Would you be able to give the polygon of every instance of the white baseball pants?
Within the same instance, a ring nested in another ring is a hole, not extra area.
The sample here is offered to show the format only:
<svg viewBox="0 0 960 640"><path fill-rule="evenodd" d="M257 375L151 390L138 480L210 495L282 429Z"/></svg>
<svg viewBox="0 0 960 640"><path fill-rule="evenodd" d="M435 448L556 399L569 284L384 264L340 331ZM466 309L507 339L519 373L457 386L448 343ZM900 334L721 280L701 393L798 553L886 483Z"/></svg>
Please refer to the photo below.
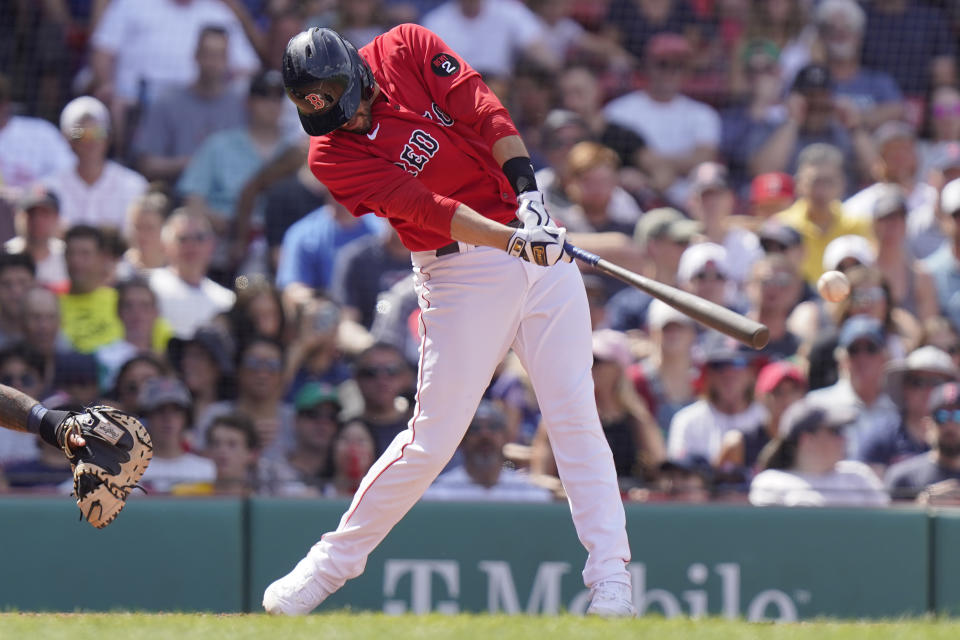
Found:
<svg viewBox="0 0 960 640"><path fill-rule="evenodd" d="M527 263L497 249L461 244L461 252L437 258L432 251L413 253L415 280L421 308L421 348L415 411L406 431L401 432L364 477L348 511L343 516L336 531L324 535L309 551L320 582L330 593L363 572L369 554L420 497L450 459L462 439L498 363L512 346L530 376L545 422L578 536L589 553L583 575L586 586L608 578L630 584L625 566L630 559L624 512L611 453L596 412L592 375L592 346L588 307L582 279L576 265L564 262L547 268Z"/></svg>

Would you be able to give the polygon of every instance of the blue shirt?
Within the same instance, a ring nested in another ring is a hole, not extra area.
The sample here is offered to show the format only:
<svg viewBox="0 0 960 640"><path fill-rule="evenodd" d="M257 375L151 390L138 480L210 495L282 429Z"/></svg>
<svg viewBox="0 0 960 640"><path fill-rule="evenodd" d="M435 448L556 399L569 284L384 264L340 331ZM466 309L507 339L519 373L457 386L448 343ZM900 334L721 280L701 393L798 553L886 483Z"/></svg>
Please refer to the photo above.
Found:
<svg viewBox="0 0 960 640"><path fill-rule="evenodd" d="M837 81L835 89L836 95L847 98L853 101L861 111L871 109L885 103L900 102L904 99L895 80L886 72L861 69L855 76L845 81Z"/></svg>
<svg viewBox="0 0 960 640"><path fill-rule="evenodd" d="M276 284L281 289L295 281L314 288L326 290L330 287L334 263L338 250L348 242L363 236L380 232L383 228L383 223L373 215L363 216L349 227L342 227L334 220L332 206L326 205L317 209L292 225L284 235L281 253L277 271Z"/></svg>
<svg viewBox="0 0 960 640"><path fill-rule="evenodd" d="M954 255L950 240L942 244L940 248L928 257L924 262L934 281L941 313L948 318L955 329L960 331L960 264Z"/></svg>

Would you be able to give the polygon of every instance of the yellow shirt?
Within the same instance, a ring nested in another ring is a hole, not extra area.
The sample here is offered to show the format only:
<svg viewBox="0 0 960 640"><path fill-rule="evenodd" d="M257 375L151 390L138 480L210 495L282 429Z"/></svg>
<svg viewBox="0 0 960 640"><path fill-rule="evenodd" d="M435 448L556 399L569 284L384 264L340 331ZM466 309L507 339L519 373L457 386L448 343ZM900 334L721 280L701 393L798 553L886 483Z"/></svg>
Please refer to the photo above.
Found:
<svg viewBox="0 0 960 640"><path fill-rule="evenodd" d="M117 292L114 288L105 286L85 294L61 294L60 299L62 330L76 350L83 353L91 353L99 347L120 339L124 336L124 329L117 315Z"/></svg>
<svg viewBox="0 0 960 640"><path fill-rule="evenodd" d="M822 262L825 249L830 242L838 237L846 235L860 235L872 240L872 230L868 220L854 218L845 214L839 201L834 201L830 206L833 216L833 222L825 231L807 218L808 204L805 199L799 199L790 207L774 216L777 220L797 230L802 235L805 254L802 266L802 275L811 285L815 285L823 270Z"/></svg>

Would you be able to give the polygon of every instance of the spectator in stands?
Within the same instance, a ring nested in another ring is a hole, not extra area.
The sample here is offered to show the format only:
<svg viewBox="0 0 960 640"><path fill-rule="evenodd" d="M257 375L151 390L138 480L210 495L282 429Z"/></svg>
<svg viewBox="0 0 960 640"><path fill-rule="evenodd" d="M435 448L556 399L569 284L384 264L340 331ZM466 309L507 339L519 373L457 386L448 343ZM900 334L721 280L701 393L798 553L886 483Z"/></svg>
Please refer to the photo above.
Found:
<svg viewBox="0 0 960 640"><path fill-rule="evenodd" d="M700 224L686 218L676 209L666 207L654 209L643 214L634 227L633 240L646 259L650 276L668 285L675 286L678 267L681 256L693 238L700 230ZM610 328L622 331L641 329L647 325L647 310L653 299L650 295L634 287L625 287L611 297L606 306L606 318Z"/></svg>
<svg viewBox="0 0 960 640"><path fill-rule="evenodd" d="M614 457L614 462L618 477L623 481L642 478L649 471L656 468L665 457L665 450L662 433L625 374L632 363L629 342L625 335L612 329L607 329L593 332L593 365L592 372L595 397L602 427Z"/></svg>
<svg viewBox="0 0 960 640"><path fill-rule="evenodd" d="M746 294L749 301L749 316L762 323L770 329L770 338L768 344L758 352L773 361L793 357L798 351L801 344L800 338L791 332L788 325L788 319L801 295L803 284L793 264L783 254L773 254L762 258L753 264L746 287Z"/></svg>
<svg viewBox="0 0 960 640"><path fill-rule="evenodd" d="M117 314L117 290L105 284L107 272L106 248L103 234L98 228L85 225L76 225L68 230L65 238L66 246L65 254L70 283L69 291L60 297L61 319L62 329L74 348L82 353L91 353L100 347L123 338L124 328Z"/></svg>
<svg viewBox="0 0 960 640"><path fill-rule="evenodd" d="M413 373L400 351L392 345L377 343L363 351L355 360L355 378L364 403L362 413L355 418L365 424L374 438L376 455L381 455L399 433L404 431L412 414L413 407L404 395L409 393L413 384Z"/></svg>
<svg viewBox="0 0 960 640"><path fill-rule="evenodd" d="M956 505L960 492L960 424L960 386L954 380L934 388L930 395L926 420L932 446L930 451L910 457L890 467L883 478L892 497L896 500L909 500L915 498L922 503Z"/></svg>
<svg viewBox="0 0 960 640"><path fill-rule="evenodd" d="M391 228L384 233L364 236L346 244L338 254L334 264L331 287L331 296L340 302L344 315L368 328L372 326L376 309L377 298L380 293L387 290L400 280L410 277L410 252L402 243L396 231Z"/></svg>
<svg viewBox="0 0 960 640"><path fill-rule="evenodd" d="M108 389L112 387L117 372L124 363L138 353L145 352L152 352L159 355L165 354L168 342L172 336L172 329L168 321L160 318L156 295L144 278L135 277L116 284L116 314L123 327L123 337L98 348L95 353L99 364L101 388Z"/></svg>
<svg viewBox="0 0 960 640"><path fill-rule="evenodd" d="M376 316L370 329L371 338L376 342L385 342L398 348L404 355L407 362L414 363L418 362L420 339L418 333L419 299L414 287L413 278L404 278L378 297Z"/></svg>
<svg viewBox="0 0 960 640"><path fill-rule="evenodd" d="M764 447L771 441L777 438L781 418L788 407L802 399L807 391L806 377L797 365L787 360L772 361L763 366L758 373L754 391L755 398L767 411L767 419L754 429L745 431L735 430L728 431L724 436L717 466L732 474L742 470L747 478L752 475Z"/></svg>
<svg viewBox="0 0 960 640"><path fill-rule="evenodd" d="M909 212L934 206L937 195L936 187L919 180L917 143L914 131L908 124L896 121L890 121L882 124L875 132L873 137L877 155L872 174L876 181L844 202L844 209L852 216L869 219L880 196L888 192L889 185L899 187L904 195Z"/></svg>
<svg viewBox="0 0 960 640"><path fill-rule="evenodd" d="M101 398L98 374L98 367L96 359L92 354L80 353L72 351L57 354L54 361L53 397L56 402L84 407L101 404Z"/></svg>
<svg viewBox="0 0 960 640"><path fill-rule="evenodd" d="M746 144L752 173L756 175L767 172L788 172L799 176L802 163L800 156L811 145L823 143L838 149L841 158L838 164L846 182L839 185L838 197L858 185L858 176L869 174L875 153L869 134L859 121L859 112L849 104L836 99L834 81L828 68L820 65L809 65L798 72L786 101L786 119L776 126L755 128ZM798 176L798 193L800 188Z"/></svg>
<svg viewBox="0 0 960 640"><path fill-rule="evenodd" d="M627 374L631 379L638 394L645 400L661 431L665 433L677 412L696 401L696 383L700 373L693 360L693 346L697 336L696 326L692 318L658 300L654 300L650 305L647 315L647 326L652 344L650 355L631 367Z"/></svg>
<svg viewBox="0 0 960 640"><path fill-rule="evenodd" d="M475 501L549 502L552 498L550 491L531 483L527 475L514 469L505 468L504 446L508 440L506 434L506 418L502 410L493 402L482 400L461 444L463 464L441 474L425 492L424 500Z"/></svg>
<svg viewBox="0 0 960 640"><path fill-rule="evenodd" d="M25 294L35 283L36 265L28 254L13 254L5 252L0 252L0 347L16 342L23 337L23 311Z"/></svg>
<svg viewBox="0 0 960 640"><path fill-rule="evenodd" d="M136 0L118 0L110 4L93 33L90 65L93 72L96 95L109 104L114 112L118 131L124 132L126 123L116 116L131 106L143 102L149 104L159 100L163 90L170 87L183 87L195 79L195 68L203 66L202 46L198 44L212 31L220 32L220 41L217 45L221 76L204 79L212 81L212 86L206 87L200 82L194 83L192 96L180 95L194 104L206 98L215 97L230 74L242 77L249 74L259 67L259 60L234 13L223 3L206 0L160 0L151 4L149 11L145 11ZM191 113L180 109L180 117L190 117ZM226 109L221 116L229 117ZM179 98L174 93L169 98Z"/></svg>
<svg viewBox="0 0 960 640"><path fill-rule="evenodd" d="M229 414L216 417L207 431L206 454L215 465L215 477L211 488L213 493L220 495L248 496L254 491L256 478L255 472L259 441L255 426L249 418L241 414Z"/></svg>
<svg viewBox="0 0 960 640"><path fill-rule="evenodd" d="M836 92L838 96L852 101L859 111L861 120L866 127L872 130L885 122L902 118L904 114L903 96L894 80L886 71L862 68L860 60L867 15L855 0L825 0L816 7L815 20L819 39L823 46L826 63L836 83Z"/></svg>
<svg viewBox="0 0 960 640"><path fill-rule="evenodd" d="M797 230L776 219L769 219L760 225L757 234L761 247L765 255L769 256L773 254L783 255L799 273L804 263L804 257L803 238ZM804 282L804 288L812 295L816 295L815 290L808 284ZM808 296L804 295L803 300Z"/></svg>
<svg viewBox="0 0 960 640"><path fill-rule="evenodd" d="M876 266L881 272L890 289L893 304L909 313L921 322L940 313L934 282L923 263L913 258L910 254L906 239L907 234L908 202L899 187L889 186L875 202L873 209L873 232L877 246L877 257Z"/></svg>
<svg viewBox="0 0 960 640"><path fill-rule="evenodd" d="M870 241L860 235L848 234L831 240L824 250L822 267L823 271L837 270L846 273L857 267L874 267L877 259L876 251Z"/></svg>
<svg viewBox="0 0 960 640"><path fill-rule="evenodd" d="M354 495L362 479L376 459L375 440L369 428L362 420L351 420L341 426L334 437L332 445L332 471L331 478L324 488L323 493L324 497L348 498Z"/></svg>
<svg viewBox="0 0 960 640"><path fill-rule="evenodd" d="M850 234L869 236L870 232L869 224L863 220L853 218L844 211L839 199L843 192L843 156L840 150L828 144L814 144L803 150L798 159L796 179L796 191L799 198L793 205L776 216L778 220L796 229L803 237L804 262L802 272L804 279L812 285L817 281L822 272L823 255L828 242L840 236Z"/></svg>
<svg viewBox="0 0 960 640"><path fill-rule="evenodd" d="M136 415L139 410L138 405L141 390L148 379L167 376L168 372L165 362L152 353L144 352L136 355L121 366L117 374L112 392L112 404L125 411ZM188 424L196 424L191 419Z"/></svg>
<svg viewBox="0 0 960 640"><path fill-rule="evenodd" d="M885 71L892 75L903 92L913 99L922 99L928 95L930 88L954 84L956 80L956 63L954 59L957 53L956 41L950 32L947 18L940 10L923 3L916 3L905 0L874 0L866 6L867 18L862 56L864 66Z"/></svg>
<svg viewBox="0 0 960 640"><path fill-rule="evenodd" d="M935 346L949 354L955 365L960 369L960 333L951 324L947 318L941 315L928 319L923 325L923 333L922 346Z"/></svg>
<svg viewBox="0 0 960 640"><path fill-rule="evenodd" d="M878 477L863 463L845 459L845 444L843 430L853 418L849 408L815 402L805 399L795 403L784 412L778 431L778 436L764 453L766 458L763 470L751 481L749 499L755 506L884 506L890 501Z"/></svg>
<svg viewBox="0 0 960 640"><path fill-rule="evenodd" d="M644 169L650 176L653 187L678 204L685 200L687 187L685 178L696 165L714 158L720 141L720 118L713 108L683 95L681 91L692 53L691 47L685 38L675 33L660 33L651 38L645 49L649 84L646 91L635 91L611 101L603 110L608 120L633 130L645 140L647 146L644 152Z"/></svg>
<svg viewBox="0 0 960 640"><path fill-rule="evenodd" d="M149 279L151 288L156 292L159 301L161 315L171 323L177 336L189 338L198 327L209 322L216 314L229 310L235 302L234 292L219 285L206 276L214 248L213 232L208 220L201 215L178 209L172 213L164 225L162 235L164 246L169 262L169 266L151 270Z"/></svg>
<svg viewBox="0 0 960 640"><path fill-rule="evenodd" d="M212 483L216 476L216 467L211 460L183 450L188 430L194 425L190 422L191 402L188 390L178 379L171 377L154 377L145 380L138 396L139 413L151 437L153 444L153 458L141 481L151 492L169 493L179 484Z"/></svg>
<svg viewBox="0 0 960 640"><path fill-rule="evenodd" d="M927 179L937 160L957 147L960 142L960 89L953 86L942 86L936 88L931 95L926 116L924 120L927 135L922 135L918 145L918 153L920 160L919 179Z"/></svg>
<svg viewBox="0 0 960 640"><path fill-rule="evenodd" d="M334 261L337 253L345 244L359 237L380 232L383 228L381 222L373 216L354 217L348 210L336 201L314 211L291 226L284 236L277 272L277 285L287 303L300 303L312 297L317 290L327 292L331 285Z"/></svg>
<svg viewBox="0 0 960 640"><path fill-rule="evenodd" d="M932 390L939 385L957 380L958 370L947 353L930 345L913 350L906 358L891 361L886 368L885 388L900 410L901 419L894 429L872 433L864 444L861 460L873 466L881 477L886 468L909 457L926 452L930 449L931 426L929 405Z"/></svg>
<svg viewBox="0 0 960 640"><path fill-rule="evenodd" d="M25 343L18 342L0 349L0 384L16 389L35 398L44 397L47 387L44 377L44 361L42 356ZM35 434L4 429L0 431L0 465L6 465L13 461L32 460L38 458L38 444L39 440Z"/></svg>
<svg viewBox="0 0 960 640"><path fill-rule="evenodd" d="M941 313L948 318L956 330L960 331L960 296L955 295L960 288L960 177L950 182L944 187L940 198L941 224L946 241L937 250L926 259L925 266L933 277Z"/></svg>
<svg viewBox="0 0 960 640"><path fill-rule="evenodd" d="M633 197L618 185L620 162L615 151L591 140L575 144L570 150L566 163L566 170L564 179L565 193L572 206L555 214L570 232L591 232L600 233L612 231L629 234L643 212Z"/></svg>
<svg viewBox="0 0 960 640"><path fill-rule="evenodd" d="M128 247L117 270L117 276L120 280L137 275L146 277L148 270L166 266L167 259L162 240L162 227L169 211L169 200L164 194L157 192L150 192L134 200L128 209L126 223L124 227L126 240Z"/></svg>
<svg viewBox="0 0 960 640"><path fill-rule="evenodd" d="M751 42L758 40L766 40L772 42L780 52L779 61L783 81L788 87L799 70L811 62L811 51L816 38L816 29L808 23L806 12L808 4L802 0L751 0L743 36L746 47ZM744 61L743 56L733 58L731 88L735 94L742 93L746 80L745 73L739 69L736 63L738 59Z"/></svg>
<svg viewBox="0 0 960 640"><path fill-rule="evenodd" d="M293 313L295 332L287 349L284 379L288 390L288 398L292 398L305 383L312 381L334 385L338 385L351 378L351 371L341 351L338 338L342 321L341 313L337 304L326 298L314 298L304 303Z"/></svg>
<svg viewBox="0 0 960 640"><path fill-rule="evenodd" d="M339 2L338 21L331 27L358 48L364 46L393 26L390 22L390 17L386 12L383 0L361 0L357 2Z"/></svg>
<svg viewBox="0 0 960 640"><path fill-rule="evenodd" d="M273 285L262 277L252 277L246 280L245 286L238 287L236 302L228 313L229 322L232 334L238 342L242 343L255 336L266 337L285 344L288 338L286 321L280 295Z"/></svg>
<svg viewBox="0 0 960 640"><path fill-rule="evenodd" d="M846 454L849 459L862 459L864 442L874 433L884 430L895 429L899 419L899 410L884 389L884 367L889 358L886 346L886 336L881 322L875 318L864 315L855 315L846 320L841 327L835 356L839 371L839 380L833 385L808 393L809 400L835 407L843 407L855 411L856 417L844 430L847 443Z"/></svg>
<svg viewBox="0 0 960 640"><path fill-rule="evenodd" d="M739 285L745 282L753 262L763 254L757 236L750 231L731 224L731 217L734 213L736 198L729 182L727 169L721 164L714 162L705 162L695 167L690 176L691 194L689 201L689 208L692 214L702 225L702 234L705 240L723 246L727 253L727 263L730 277Z"/></svg>
<svg viewBox="0 0 960 640"><path fill-rule="evenodd" d="M766 421L766 410L752 398L755 374L752 370L749 352L735 345L733 341L718 334L711 334L704 348L703 390L701 399L677 412L670 423L667 444L667 454L670 459L680 459L694 455L702 456L713 464L717 461L725 434L732 430L749 431Z"/></svg>
<svg viewBox="0 0 960 640"><path fill-rule="evenodd" d="M506 79L511 76L519 58L528 57L544 68L551 69L557 68L561 61L554 57L547 43L544 26L534 13L523 4L504 0L448 0L435 9L425 14L420 21L423 26L439 35L453 51L457 52L475 69L490 79Z"/></svg>
<svg viewBox="0 0 960 640"><path fill-rule="evenodd" d="M568 109L554 109L546 115L540 134L541 141L540 148L545 166L536 172L537 183L544 196L546 207L555 215L562 218L565 210L572 206L567 193L567 184L569 152L576 144L593 139L586 120L580 114Z"/></svg>
<svg viewBox="0 0 960 640"><path fill-rule="evenodd" d="M148 104L137 129L132 146L132 151L140 171L148 180L160 180L173 183L187 165L191 157L209 135L218 131L242 126L245 121L244 101L241 93L230 85L228 56L235 43L226 30L211 23L191 35L196 39L188 46L195 46L196 76L192 83L189 73L179 86L172 86L160 91ZM168 4L171 0L163 0L161 4ZM178 33L185 36L187 29ZM95 48L94 59L98 56Z"/></svg>
<svg viewBox="0 0 960 640"><path fill-rule="evenodd" d="M6 75L0 74L0 184L5 187L22 188L72 166L75 159L69 147L54 126L42 119L14 114L10 83ZM6 195L16 199L19 194L15 191Z"/></svg>
<svg viewBox="0 0 960 640"><path fill-rule="evenodd" d="M574 10L577 9L575 0L531 0L527 4L542 22L545 30L544 40L554 58L560 61L588 59L599 66L604 66L616 70L626 69L636 62L635 58L618 45L586 28L581 21L573 17Z"/></svg>
<svg viewBox="0 0 960 640"><path fill-rule="evenodd" d="M835 313L837 327L850 317L859 314L870 315L881 322L887 335L887 347L890 358L901 358L918 345L921 338L921 325L913 315L894 304L890 287L880 270L875 267L856 266L846 271L851 287L851 291L847 298L836 306Z"/></svg>
<svg viewBox="0 0 960 640"><path fill-rule="evenodd" d="M66 229L78 224L112 228L122 232L125 226L128 206L137 198L144 194L148 185L143 176L107 158L111 137L110 115L106 106L94 97L83 96L74 99L64 107L60 117L60 129L76 157L75 166L60 171L43 180L45 185L59 196L61 226Z"/></svg>
<svg viewBox="0 0 960 640"><path fill-rule="evenodd" d="M216 402L228 399L233 392L234 360L233 339L222 330L212 325L199 327L190 339L171 338L167 347L167 357L177 375L184 383L191 393L193 414L191 422L197 424L208 408Z"/></svg>
<svg viewBox="0 0 960 640"><path fill-rule="evenodd" d="M16 220L17 235L4 243L4 250L9 253L30 255L36 266L36 282L57 290L65 290L68 278L64 253L66 244L58 237L59 225L59 200L56 195L41 185L35 185L28 189L19 202Z"/></svg>
<svg viewBox="0 0 960 640"><path fill-rule="evenodd" d="M69 460L63 454L62 449L53 446L43 441L38 436L32 436L36 443L34 455L28 458L21 458L2 465L2 474L8 488L16 492L31 491L53 492L64 486L72 486L73 480L72 467Z"/></svg>
<svg viewBox="0 0 960 640"><path fill-rule="evenodd" d="M277 182L267 189L263 195L264 205L264 231L269 252L270 273L276 273L280 254L280 249L285 232L296 222L311 212L321 207L328 202L329 195L326 189L313 174L306 162L301 162L294 174ZM246 248L248 239L244 238L240 240ZM285 153L290 154L295 149L288 147Z"/></svg>
<svg viewBox="0 0 960 640"><path fill-rule="evenodd" d="M266 161L279 154L289 141L284 140L280 127L280 117L285 105L282 74L275 70L269 70L257 74L252 80L246 102L248 116L246 126L228 129L210 135L195 152L177 182L177 191L185 197L187 208L207 215L218 238L218 249L212 265L219 271L228 271L230 230L238 197L244 185Z"/></svg>
<svg viewBox="0 0 960 640"><path fill-rule="evenodd" d="M609 3L604 26L607 37L616 42L639 60L650 53L650 44L656 36L663 33L680 34L697 39L700 26L690 2L686 0L613 0Z"/></svg>
<svg viewBox="0 0 960 640"><path fill-rule="evenodd" d="M685 249L680 259L677 270L677 283L679 287L722 306L740 303L731 296L731 289L728 285L731 279L729 270L727 252L723 247L714 243L704 242L691 245Z"/></svg>
<svg viewBox="0 0 960 640"><path fill-rule="evenodd" d="M209 406L197 423L197 442L203 442L208 428L216 417L228 413L240 413L253 419L261 445L261 456L265 458L280 459L289 451L293 443L294 408L283 400L285 390L283 381L284 351L280 344L268 338L256 336L247 338L245 345L238 352L236 368L237 374L237 394L235 399L218 402Z"/></svg>
<svg viewBox="0 0 960 640"><path fill-rule="evenodd" d="M769 172L758 175L751 181L749 199L751 215L760 219L765 220L789 207L795 200L795 190L793 178L789 174L777 172Z"/></svg>
<svg viewBox="0 0 960 640"><path fill-rule="evenodd" d="M40 354L44 361L43 374L45 388L53 383L54 359L57 353L71 350L70 344L61 333L61 313L58 295L46 288L36 284L25 292L23 303L23 341Z"/></svg>

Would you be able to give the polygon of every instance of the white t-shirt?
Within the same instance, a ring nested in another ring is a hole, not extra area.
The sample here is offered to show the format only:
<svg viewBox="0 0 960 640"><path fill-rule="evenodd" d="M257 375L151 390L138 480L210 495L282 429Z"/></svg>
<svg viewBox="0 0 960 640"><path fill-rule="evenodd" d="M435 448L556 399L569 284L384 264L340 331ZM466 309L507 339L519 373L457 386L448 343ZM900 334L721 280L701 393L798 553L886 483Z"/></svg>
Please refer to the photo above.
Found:
<svg viewBox="0 0 960 640"><path fill-rule="evenodd" d="M491 487L485 487L472 480L464 467L459 466L439 476L423 495L424 500L459 501L502 501L525 502L547 502L552 500L552 495L548 489L531 484L526 474L507 468L502 469L497 483Z"/></svg>
<svg viewBox="0 0 960 640"><path fill-rule="evenodd" d="M537 40L544 38L543 26L538 17L521 3L514 0L484 0L480 13L474 18L465 17L456 1L448 1L424 15L421 24L441 37L445 43L479 72L501 76L509 75L513 70L516 54Z"/></svg>
<svg viewBox="0 0 960 640"><path fill-rule="evenodd" d="M768 416L766 409L758 403L753 403L743 412L731 415L719 412L706 400L702 399L676 412L669 426L667 451L669 459L680 459L690 456L700 456L711 462L720 452L723 436L728 432L734 430L743 432L751 430L764 423Z"/></svg>
<svg viewBox="0 0 960 640"><path fill-rule="evenodd" d="M239 21L231 10L219 0L195 0L185 3L168 0L112 0L92 37L93 47L116 55L116 62L114 82L117 95L133 101L138 97L138 86L141 79L147 81L150 95L156 95L156 91L165 86L175 84L183 85L192 82L196 75L195 53L199 34L204 27L210 25L222 26L228 33L228 56L230 70L250 74L260 68L260 62Z"/></svg>
<svg viewBox="0 0 960 640"><path fill-rule="evenodd" d="M755 261L761 258L764 254L758 238L754 233L745 229L731 228L724 237L723 245L726 250L726 261L730 276L740 285L747 281L750 269Z"/></svg>
<svg viewBox="0 0 960 640"><path fill-rule="evenodd" d="M36 277L37 283L56 287L62 285L68 281L65 259L65 242L58 238L51 238L48 243L49 252L46 258L36 264L37 269ZM4 243L4 250L9 253L23 253L26 249L26 239L21 236L17 236Z"/></svg>
<svg viewBox="0 0 960 640"><path fill-rule="evenodd" d="M668 102L655 101L642 91L634 91L610 102L603 110L608 121L630 129L642 136L650 149L665 156L674 156L688 153L698 146L719 146L721 127L719 115L712 107L679 94Z"/></svg>
<svg viewBox="0 0 960 640"><path fill-rule="evenodd" d="M192 286L183 280L167 267L150 270L149 280L150 286L158 298L160 315L170 322L176 336L187 339L192 338L197 328L209 322L218 314L230 310L236 299L235 293L205 277L199 286Z"/></svg>
<svg viewBox="0 0 960 640"><path fill-rule="evenodd" d="M153 457L143 476L143 483L151 491L163 493L169 492L176 484L212 482L216 479L216 468L214 463L209 459L190 453L186 453L173 459Z"/></svg>
<svg viewBox="0 0 960 640"><path fill-rule="evenodd" d="M890 500L880 480L868 466L860 462L846 460L838 463L831 473L815 475L775 469L765 470L755 476L750 485L749 502L757 506L881 506L888 504Z"/></svg>
<svg viewBox="0 0 960 640"><path fill-rule="evenodd" d="M32 117L12 116L0 131L0 184L17 187L25 187L62 170L68 169L75 164L76 159L72 151L58 129L47 121Z"/></svg>
<svg viewBox="0 0 960 640"><path fill-rule="evenodd" d="M68 228L77 224L86 224L96 226L109 226L121 231L125 230L127 210L132 201L147 191L148 184L145 178L138 173L107 159L101 177L92 185L82 180L74 168L59 172L42 181L60 198L60 216L62 228Z"/></svg>

